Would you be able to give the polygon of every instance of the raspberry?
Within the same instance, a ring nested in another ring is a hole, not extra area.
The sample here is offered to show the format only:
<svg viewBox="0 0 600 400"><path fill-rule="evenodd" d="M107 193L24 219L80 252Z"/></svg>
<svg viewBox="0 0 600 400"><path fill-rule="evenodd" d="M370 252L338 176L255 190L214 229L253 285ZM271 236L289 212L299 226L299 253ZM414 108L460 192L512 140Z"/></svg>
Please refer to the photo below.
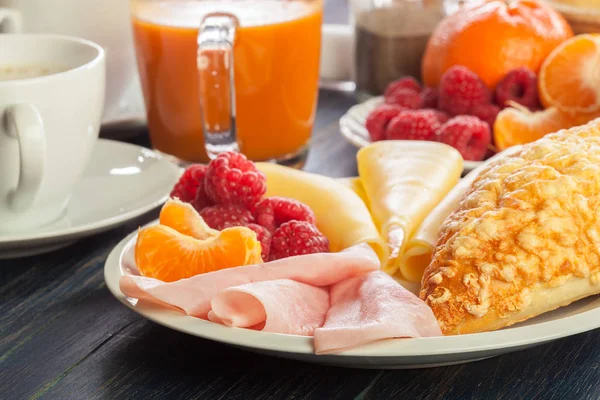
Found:
<svg viewBox="0 0 600 400"><path fill-rule="evenodd" d="M254 222L254 218L251 212L242 206L233 204L220 204L214 206L206 207L200 211L200 214L208 226L214 229L221 230L227 227L234 226L242 226Z"/></svg>
<svg viewBox="0 0 600 400"><path fill-rule="evenodd" d="M389 96L385 98L385 103L389 104L393 104L397 105L411 109L417 109L421 108L422 102L421 98L419 93L413 90L400 88L390 94Z"/></svg>
<svg viewBox="0 0 600 400"><path fill-rule="evenodd" d="M429 109L423 109L423 111L429 111L433 113L436 117L439 123L442 124L446 122L450 119L450 116L446 113L440 110L436 109L432 109L428 108Z"/></svg>
<svg viewBox="0 0 600 400"><path fill-rule="evenodd" d="M467 68L462 66L453 66L444 73L441 78L439 90L439 108L454 116L468 114L473 107L477 105L490 103L491 99L490 92L482 80L473 72Z"/></svg>
<svg viewBox="0 0 600 400"><path fill-rule="evenodd" d="M274 233L272 237L269 260L274 260L297 255L325 252L329 252L329 240L313 225L304 221L290 221L281 225Z"/></svg>
<svg viewBox="0 0 600 400"><path fill-rule="evenodd" d="M184 202L191 202L196 196L199 187L203 186L204 183L207 166L199 164L193 164L186 169L173 188L170 194L170 197L175 198L175 197Z"/></svg>
<svg viewBox="0 0 600 400"><path fill-rule="evenodd" d="M294 199L282 197L269 197L262 200L257 204L255 212L255 218L258 224L266 228L271 232L281 225L291 220L304 221L313 225L316 225L316 218L312 210L306 205Z"/></svg>
<svg viewBox="0 0 600 400"><path fill-rule="evenodd" d="M513 101L533 110L539 107L539 102L537 84L537 77L535 73L527 68L523 67L511 71L500 81L496 87L495 94L495 100L498 105L503 108L508 106L507 101Z"/></svg>
<svg viewBox="0 0 600 400"><path fill-rule="evenodd" d="M254 231L257 235L257 239L261 244L261 256L263 261L268 261L269 259L271 243L272 238L272 234L264 227L254 223L250 223L248 224L242 225Z"/></svg>
<svg viewBox="0 0 600 400"><path fill-rule="evenodd" d="M471 114L472 115L487 123L491 129L493 129L494 123L498 113L500 112L500 108L493 104L484 104L482 105L477 105L472 109Z"/></svg>
<svg viewBox="0 0 600 400"><path fill-rule="evenodd" d="M198 187L195 197L190 202L191 205L199 212L206 207L214 205L214 204L208 197L205 191L204 185L203 184Z"/></svg>
<svg viewBox="0 0 600 400"><path fill-rule="evenodd" d="M388 97L394 92L401 89L408 89L418 93L422 90L421 86L417 80L410 76L406 76L390 83L387 86L384 93L384 98Z"/></svg>
<svg viewBox="0 0 600 400"><path fill-rule="evenodd" d="M408 109L397 105L387 104L381 104L372 111L369 114L366 120L365 126L368 132L372 142L373 142L385 139L385 132L390 120L401 112Z"/></svg>
<svg viewBox="0 0 600 400"><path fill-rule="evenodd" d="M264 174L257 169L253 162L249 161L242 153L228 152L219 155L210 162L206 171L205 186L206 193L211 200L218 204L240 204L245 206L251 208L260 200L266 191L266 178Z"/></svg>
<svg viewBox="0 0 600 400"><path fill-rule="evenodd" d="M420 94L422 106L422 108L429 108L434 109L438 108L438 104L439 94L438 90L435 88L426 87Z"/></svg>
<svg viewBox="0 0 600 400"><path fill-rule="evenodd" d="M418 110L414 111L407 111L400 114L392 119L387 127L386 138L392 140L422 140L435 141L437 131L441 125L436 116L432 111L424 110Z"/></svg>
<svg viewBox="0 0 600 400"><path fill-rule="evenodd" d="M488 124L473 116L458 116L451 119L440 128L440 141L453 147L459 151L465 160L477 161L481 161L486 153L491 140L491 133Z"/></svg>
<svg viewBox="0 0 600 400"><path fill-rule="evenodd" d="M496 155L498 153L495 150L488 148L484 156L484 160L486 160Z"/></svg>

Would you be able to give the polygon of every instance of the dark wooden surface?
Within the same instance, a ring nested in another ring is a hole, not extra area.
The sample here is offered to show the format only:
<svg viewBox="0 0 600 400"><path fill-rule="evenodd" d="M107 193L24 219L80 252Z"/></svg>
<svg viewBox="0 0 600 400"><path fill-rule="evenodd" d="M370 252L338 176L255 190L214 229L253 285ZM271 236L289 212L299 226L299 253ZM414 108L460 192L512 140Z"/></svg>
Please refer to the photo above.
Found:
<svg viewBox="0 0 600 400"><path fill-rule="evenodd" d="M520 352L465 365L419 370L384 371L347 369L314 365L258 355L176 332L143 319L114 299L104 284L103 267L106 257L119 240L138 226L157 217L157 210L109 232L95 236L53 253L28 258L0 261L0 319L1 323L0 364L0 399L46 399L157 399L161 398L186 399L378 399L387 398L410 399L600 399L600 330L576 336ZM338 117L355 102L350 96L329 92L321 92L313 146L306 169L337 177L356 175L355 149L341 139L337 126ZM147 145L147 138L143 135L132 140Z"/></svg>
<svg viewBox="0 0 600 400"><path fill-rule="evenodd" d="M600 400L600 330L568 338L520 352L469 364L420 370L386 371L347 369L309 364L258 355L176 332L143 319L118 302L108 291L103 281L103 264L111 249L127 234L143 224L157 217L159 211L155 210L107 233L95 236L53 253L26 258L0 261L0 399L312 399L589 399ZM305 169L336 177L356 175L355 150L338 135L338 118L355 102L349 95L321 91L312 149ZM325 21L329 23L345 23L347 10L344 0L327 0ZM141 135L123 134L127 141L143 145L149 145L142 129Z"/></svg>

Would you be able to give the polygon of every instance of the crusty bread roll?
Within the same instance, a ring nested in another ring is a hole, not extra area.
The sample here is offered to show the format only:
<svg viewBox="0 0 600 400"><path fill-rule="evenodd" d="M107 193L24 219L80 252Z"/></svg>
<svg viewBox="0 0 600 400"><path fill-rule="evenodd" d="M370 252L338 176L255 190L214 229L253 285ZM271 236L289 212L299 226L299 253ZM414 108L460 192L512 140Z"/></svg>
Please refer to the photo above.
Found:
<svg viewBox="0 0 600 400"><path fill-rule="evenodd" d="M528 145L480 174L452 214L445 220L441 228L432 261L424 273L420 296L432 309L445 335L481 332L499 329L530 318L600 292L600 118L583 126L557 132Z"/></svg>

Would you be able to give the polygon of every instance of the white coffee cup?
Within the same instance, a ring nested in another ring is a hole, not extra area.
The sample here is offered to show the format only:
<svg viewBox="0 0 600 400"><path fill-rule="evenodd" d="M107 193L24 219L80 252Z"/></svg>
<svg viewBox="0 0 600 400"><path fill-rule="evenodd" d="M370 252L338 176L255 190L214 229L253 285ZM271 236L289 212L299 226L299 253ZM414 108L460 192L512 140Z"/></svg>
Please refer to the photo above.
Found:
<svg viewBox="0 0 600 400"><path fill-rule="evenodd" d="M129 1L125 0L0 0L0 33L42 33L59 34L84 38L100 45L105 49L107 62L107 86L104 113L105 120L119 114L119 109L127 107L124 101L132 87L140 92L136 85L137 73L129 6Z"/></svg>
<svg viewBox="0 0 600 400"><path fill-rule="evenodd" d="M74 187L86 167L98 137L105 96L105 52L101 46L83 39L58 35L36 34L1 34L0 39L0 232L12 232L26 230L48 223L60 217L67 205ZM27 74L40 76L27 77ZM43 69L55 71L49 73Z"/></svg>

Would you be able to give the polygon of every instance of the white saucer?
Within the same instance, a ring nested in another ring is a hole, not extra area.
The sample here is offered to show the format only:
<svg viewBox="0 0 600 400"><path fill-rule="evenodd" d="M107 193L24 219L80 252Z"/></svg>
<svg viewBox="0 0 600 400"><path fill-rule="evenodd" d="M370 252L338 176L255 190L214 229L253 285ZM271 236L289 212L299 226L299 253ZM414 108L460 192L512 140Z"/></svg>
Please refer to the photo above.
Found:
<svg viewBox="0 0 600 400"><path fill-rule="evenodd" d="M63 217L52 223L31 231L0 234L0 259L12 258L40 254L66 246L85 237L113 228L161 205L168 197L181 172L179 167L152 151L135 145L114 141L99 139L83 177L75 189L72 197Z"/></svg>
<svg viewBox="0 0 600 400"><path fill-rule="evenodd" d="M380 97L374 97L364 102L351 107L340 119L340 133L346 140L358 148L364 147L370 144L371 142L369 134L365 126L365 122L370 112L376 107L383 102L383 97L379 96ZM464 173L467 173L481 165L483 162L464 160Z"/></svg>

